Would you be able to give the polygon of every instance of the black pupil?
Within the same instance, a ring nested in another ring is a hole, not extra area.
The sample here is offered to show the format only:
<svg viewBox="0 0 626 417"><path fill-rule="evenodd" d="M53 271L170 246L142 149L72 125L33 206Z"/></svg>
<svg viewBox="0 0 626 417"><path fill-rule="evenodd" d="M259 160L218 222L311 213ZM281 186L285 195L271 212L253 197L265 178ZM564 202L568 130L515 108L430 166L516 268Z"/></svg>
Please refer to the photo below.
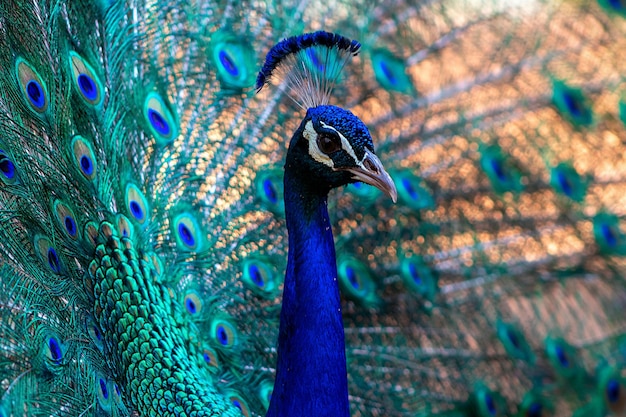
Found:
<svg viewBox="0 0 626 417"><path fill-rule="evenodd" d="M81 166L82 167L84 172L90 172L91 170L91 161L89 158L89 157L83 155L80 160Z"/></svg>
<svg viewBox="0 0 626 417"><path fill-rule="evenodd" d="M196 308L195 304L192 300L188 299L187 301L188 311L193 314L194 313L196 312Z"/></svg>
<svg viewBox="0 0 626 417"><path fill-rule="evenodd" d="M55 361L59 361L61 358L61 354L60 349L55 339L50 339L49 344L49 346L52 358Z"/></svg>
<svg viewBox="0 0 626 417"><path fill-rule="evenodd" d="M78 81L81 87L85 93L89 95L93 92L94 88L94 87L93 83L89 77L84 74L80 74L78 78Z"/></svg>
<svg viewBox="0 0 626 417"><path fill-rule="evenodd" d="M104 398L107 399L108 399L108 390L105 381L102 379L99 380L99 381L101 392Z"/></svg>
<svg viewBox="0 0 626 417"><path fill-rule="evenodd" d="M339 149L339 146L337 138L324 134L319 135L318 143L319 147L322 152L328 154L333 152Z"/></svg>
<svg viewBox="0 0 626 417"><path fill-rule="evenodd" d="M65 226L68 233L73 234L71 235L75 234L75 225L73 220L71 217L67 216L65 219Z"/></svg>
<svg viewBox="0 0 626 417"><path fill-rule="evenodd" d="M224 345L228 343L228 336L226 332L223 327L219 327L217 330L217 336L220 342Z"/></svg>
<svg viewBox="0 0 626 417"><path fill-rule="evenodd" d="M36 82L32 81L28 83L27 87L27 91L30 97L33 101L38 102L35 104L38 104L42 94L42 92L39 86Z"/></svg>

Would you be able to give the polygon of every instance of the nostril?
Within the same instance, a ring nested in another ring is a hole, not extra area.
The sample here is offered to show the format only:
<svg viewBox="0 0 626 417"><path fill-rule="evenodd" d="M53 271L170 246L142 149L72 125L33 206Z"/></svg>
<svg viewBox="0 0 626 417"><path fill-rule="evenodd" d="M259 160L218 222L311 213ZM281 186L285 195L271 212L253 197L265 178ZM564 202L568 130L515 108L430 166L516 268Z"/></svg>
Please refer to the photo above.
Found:
<svg viewBox="0 0 626 417"><path fill-rule="evenodd" d="M364 167L368 170L375 173L379 173L378 168L371 160L367 159L365 159L363 163Z"/></svg>

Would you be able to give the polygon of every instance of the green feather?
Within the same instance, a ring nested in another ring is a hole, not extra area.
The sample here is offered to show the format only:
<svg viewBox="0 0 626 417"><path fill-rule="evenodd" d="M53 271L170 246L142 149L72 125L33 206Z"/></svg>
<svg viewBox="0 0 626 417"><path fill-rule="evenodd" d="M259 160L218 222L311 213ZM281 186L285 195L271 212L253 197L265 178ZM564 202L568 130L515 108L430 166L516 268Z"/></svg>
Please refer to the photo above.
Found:
<svg viewBox="0 0 626 417"><path fill-rule="evenodd" d="M352 416L599 416L624 414L626 357L624 199L626 184L625 16L623 2L598 0L517 2L445 0L441 2L365 1L169 2L32 0L0 3L0 416L265 416L273 392L283 280L289 253L283 206L283 170L288 143L305 114L290 101L282 83L255 93L254 80L268 49L285 37L323 29L361 41L364 50L341 70L324 66L323 47L302 57L310 73L337 81L328 101L351 110L370 129L377 154L399 189L395 205L366 183L354 184L331 193L328 205L337 251L337 279L341 293Z"/></svg>

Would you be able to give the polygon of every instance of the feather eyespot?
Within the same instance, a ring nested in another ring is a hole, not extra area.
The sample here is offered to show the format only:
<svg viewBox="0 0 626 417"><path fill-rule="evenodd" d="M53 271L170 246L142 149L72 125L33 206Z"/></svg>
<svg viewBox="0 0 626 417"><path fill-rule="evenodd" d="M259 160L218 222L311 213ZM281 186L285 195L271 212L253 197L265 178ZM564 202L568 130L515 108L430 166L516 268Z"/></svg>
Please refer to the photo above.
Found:
<svg viewBox="0 0 626 417"><path fill-rule="evenodd" d="M499 146L494 145L485 146L481 149L480 162L481 167L488 178L495 192L501 194L507 192L519 192L523 190L523 178L521 172L517 169L509 156L505 154Z"/></svg>
<svg viewBox="0 0 626 417"><path fill-rule="evenodd" d="M120 404L122 403L122 394L120 388L118 384L113 382L112 384L113 386L112 393L113 391L113 398L115 402L115 403Z"/></svg>
<svg viewBox="0 0 626 417"><path fill-rule="evenodd" d="M97 326L93 325L91 329L92 329L93 333L93 337L99 341L102 340L102 335L100 331Z"/></svg>
<svg viewBox="0 0 626 417"><path fill-rule="evenodd" d="M497 325L497 335L505 350L510 356L519 359L529 362L534 362L535 358L534 354L524 335L516 325L509 323L499 321Z"/></svg>
<svg viewBox="0 0 626 417"><path fill-rule="evenodd" d="M111 409L111 392L109 380L105 377L101 375L96 375L95 384L95 389L97 396L98 403L103 410L108 411Z"/></svg>
<svg viewBox="0 0 626 417"><path fill-rule="evenodd" d="M541 403L535 403L531 404L526 413L526 417L541 417L542 415L543 408Z"/></svg>
<svg viewBox="0 0 626 417"><path fill-rule="evenodd" d="M575 379L581 377L584 373L584 369L580 366L575 349L563 340L559 339L547 338L545 347L548 359L555 373L562 378Z"/></svg>
<svg viewBox="0 0 626 417"><path fill-rule="evenodd" d="M199 296L195 293L190 293L185 296L184 300L184 304L185 308L190 315L195 315L199 313L202 309L203 303Z"/></svg>
<svg viewBox="0 0 626 417"><path fill-rule="evenodd" d="M248 417L250 416L250 412L248 404L242 399L240 395L234 393L229 396L232 404L241 411L241 413L244 417Z"/></svg>
<svg viewBox="0 0 626 417"><path fill-rule="evenodd" d="M550 182L555 191L575 201L580 202L585 198L587 187L587 182L575 169L571 164L565 163L560 163L560 164L552 168Z"/></svg>
<svg viewBox="0 0 626 417"><path fill-rule="evenodd" d="M219 368L219 362L218 357L216 353L213 349L206 347L205 349L204 347L202 354L202 358L205 364L208 366L210 371L214 372L218 370Z"/></svg>
<svg viewBox="0 0 626 417"><path fill-rule="evenodd" d="M263 192L270 203L275 204L278 202L278 193L274 184L271 180L270 178L266 178L262 183Z"/></svg>
<svg viewBox="0 0 626 417"><path fill-rule="evenodd" d="M95 245L98 239L98 224L92 221L86 224L84 228L83 235L85 240L91 245Z"/></svg>
<svg viewBox="0 0 626 417"><path fill-rule="evenodd" d="M218 326L216 329L216 335L217 339L221 344L225 346L229 344L230 337L227 329L223 326Z"/></svg>
<svg viewBox="0 0 626 417"><path fill-rule="evenodd" d="M494 417L502 415L501 411L500 411L503 406L501 397L498 392L493 392L481 383L480 383L472 396L473 407L476 411L475 415L483 417Z"/></svg>
<svg viewBox="0 0 626 417"><path fill-rule="evenodd" d="M606 389L606 396L609 403L614 403L619 399L620 393L620 385L618 381L614 379L613 379L609 381L608 381Z"/></svg>
<svg viewBox="0 0 626 417"><path fill-rule="evenodd" d="M42 350L43 364L46 370L55 374L62 370L67 361L65 359L66 347L61 339L54 333L46 336L43 342Z"/></svg>
<svg viewBox="0 0 626 417"><path fill-rule="evenodd" d="M15 171L15 167L11 160L8 158L6 154L2 153L2 151L0 151L0 170L7 179L11 179L14 177Z"/></svg>
<svg viewBox="0 0 626 417"><path fill-rule="evenodd" d="M495 402L493 398L490 394L486 394L484 398L485 404L486 407L490 415L495 416L497 412L497 408Z"/></svg>
<svg viewBox="0 0 626 417"><path fill-rule="evenodd" d="M425 264L423 260L417 256L411 256L403 259L401 266L401 275L405 284L408 288L422 296L425 300L433 301L436 296L439 292L438 281L438 277L435 271Z"/></svg>
<svg viewBox="0 0 626 417"><path fill-rule="evenodd" d="M222 84L223 90L234 92L251 86L254 82L256 56L254 49L239 36L233 34L228 31L219 31L212 34L211 49L210 57L217 71L217 77Z"/></svg>
<svg viewBox="0 0 626 417"><path fill-rule="evenodd" d="M553 84L553 95L552 99L554 104L562 115L572 123L577 126L590 126L593 122L593 114L592 109L584 93L579 89L571 87L563 82L555 80Z"/></svg>
<svg viewBox="0 0 626 417"><path fill-rule="evenodd" d="M178 226L178 232L181 239L187 246L194 246L195 244L195 240L189 228L185 223L181 222Z"/></svg>
<svg viewBox="0 0 626 417"><path fill-rule="evenodd" d="M623 415L626 408L626 390L624 389L625 381L623 375L623 369L618 366L611 366L603 365L598 368L597 374L598 386L597 390L600 398L602 398L605 405L610 411L612 413L616 415Z"/></svg>
<svg viewBox="0 0 626 417"><path fill-rule="evenodd" d="M136 185L132 184L128 184L126 191L126 203L128 211L132 218L140 224L144 224L148 217L149 210L149 206L147 201L144 195Z"/></svg>
<svg viewBox="0 0 626 417"><path fill-rule="evenodd" d="M76 135L72 141L71 152L75 165L83 176L88 180L91 181L95 179L96 169L96 161L95 154L90 144L82 136Z"/></svg>
<svg viewBox="0 0 626 417"><path fill-rule="evenodd" d="M155 92L152 92L147 95L144 105L144 116L147 122L147 126L152 133L159 145L163 145L172 142L178 133L174 115L171 111L163 98Z"/></svg>
<svg viewBox="0 0 626 417"><path fill-rule="evenodd" d="M38 253L42 262L53 272L56 274L61 274L63 268L61 260L56 250L51 243L48 238L39 235L34 238L34 246Z"/></svg>
<svg viewBox="0 0 626 417"><path fill-rule="evenodd" d="M247 288L262 297L269 298L274 297L276 291L278 287L277 283L276 274L270 262L260 259L247 259L243 265L243 275L242 279Z"/></svg>
<svg viewBox="0 0 626 417"><path fill-rule="evenodd" d="M546 392L541 389L541 387L537 387L538 389L533 388L525 394L519 406L519 413L515 415L522 417L550 417L554 415L554 405L550 402L548 397L545 396Z"/></svg>
<svg viewBox="0 0 626 417"><path fill-rule="evenodd" d="M516 349L520 349L521 345L521 343L518 334L514 331L510 329L507 329L506 334L506 336L510 342L512 346Z"/></svg>
<svg viewBox="0 0 626 417"><path fill-rule="evenodd" d="M72 210L64 203L60 200L56 200L54 204L54 211L56 215L57 220L61 228L69 237L73 239L77 239L78 235L78 229L75 216Z"/></svg>
<svg viewBox="0 0 626 417"><path fill-rule="evenodd" d="M80 56L74 52L70 52L70 65L76 88L81 97L85 102L94 107L101 104L103 95L103 88L93 68Z"/></svg>
<svg viewBox="0 0 626 417"><path fill-rule="evenodd" d="M60 263L55 249L53 248L49 248L47 253L48 263L50 267L54 272L59 273L60 271Z"/></svg>
<svg viewBox="0 0 626 417"><path fill-rule="evenodd" d="M148 118L153 128L160 134L165 136L169 134L171 129L169 125L166 121L164 117L157 111L151 108L148 111Z"/></svg>
<svg viewBox="0 0 626 417"><path fill-rule="evenodd" d="M236 77L239 75L239 70L233 60L229 55L227 51L223 50L219 50L218 57L220 62L225 71L227 71L231 76Z"/></svg>
<svg viewBox="0 0 626 417"><path fill-rule="evenodd" d="M86 98L90 100L97 98L97 93L95 83L92 78L85 74L80 74L77 79L77 81L81 91Z"/></svg>
<svg viewBox="0 0 626 417"><path fill-rule="evenodd" d="M391 175L395 183L399 184L398 189L398 197L401 202L410 208L415 210L430 209L436 208L436 203L431 191L425 182L419 177L415 175L409 170L402 170Z"/></svg>
<svg viewBox="0 0 626 417"><path fill-rule="evenodd" d="M15 164L13 162L6 153L0 149L0 172L2 175L1 179L7 184L15 184L17 180Z"/></svg>
<svg viewBox="0 0 626 417"><path fill-rule="evenodd" d="M322 48L317 48L314 47L306 49L306 56L309 60L310 64L318 71L323 72L326 68L324 59L317 53L323 53Z"/></svg>
<svg viewBox="0 0 626 417"><path fill-rule="evenodd" d="M105 400L108 400L109 396L108 388L106 382L103 378L99 378L99 386L100 392L102 396Z"/></svg>
<svg viewBox="0 0 626 417"><path fill-rule="evenodd" d="M388 51L382 49L373 52L371 56L371 63L377 82L384 88L390 91L394 91L407 94L413 93L415 90L411 79L406 73L407 65L401 58L395 56Z"/></svg>
<svg viewBox="0 0 626 417"><path fill-rule="evenodd" d="M350 284L355 290L359 290L361 286L361 284L358 279L356 273L352 267L348 266L345 269L345 273L348 280Z"/></svg>
<svg viewBox="0 0 626 417"><path fill-rule="evenodd" d="M616 415L622 415L626 407L626 392L623 388L623 381L613 378L607 382L605 390L605 396L607 405L610 410Z"/></svg>
<svg viewBox="0 0 626 417"><path fill-rule="evenodd" d="M24 97L31 109L38 113L42 113L46 111L48 107L48 96L46 86L42 78L33 67L24 60L20 58L16 64L17 77Z"/></svg>
<svg viewBox="0 0 626 417"><path fill-rule="evenodd" d="M617 234L611 226L606 224L602 224L601 227L601 231L606 243L610 246L615 246L617 242Z"/></svg>
<svg viewBox="0 0 626 417"><path fill-rule="evenodd" d="M621 230L619 217L615 215L604 212L596 215L593 220L593 230L596 243L602 253L622 254L626 253L626 248L624 244L624 235Z"/></svg>
<svg viewBox="0 0 626 417"><path fill-rule="evenodd" d="M47 357L55 364L60 364L62 360L63 355L60 343L56 338L51 336L51 337L47 338L46 342L47 350Z"/></svg>
<svg viewBox="0 0 626 417"><path fill-rule="evenodd" d="M93 171L93 164L92 160L85 155L83 155L82 157L81 155L80 163L81 169L85 175L90 175Z"/></svg>
<svg viewBox="0 0 626 417"><path fill-rule="evenodd" d="M179 248L185 250L198 252L202 246L202 232L196 219L190 213L182 213L174 218L172 225L172 230Z"/></svg>
<svg viewBox="0 0 626 417"><path fill-rule="evenodd" d="M568 93L564 94L564 100L568 109L572 114L574 116L580 116L583 112L584 108L579 100L574 96Z"/></svg>
<svg viewBox="0 0 626 417"><path fill-rule="evenodd" d="M570 365L570 361L567 354L561 346L556 346L555 349L555 355L561 366L568 368Z"/></svg>
<svg viewBox="0 0 626 417"><path fill-rule="evenodd" d="M341 142L340 138L336 135L331 134L327 133L318 134L316 142L319 149L324 154L328 155L341 149Z"/></svg>
<svg viewBox="0 0 626 417"><path fill-rule="evenodd" d="M116 217L116 228L118 235L126 238L130 238L134 235L134 230L133 226L130 221L124 214L118 213Z"/></svg>
<svg viewBox="0 0 626 417"><path fill-rule="evenodd" d="M71 216L66 216L64 220L65 227L67 231L70 235L75 236L77 232L76 222L74 220Z"/></svg>
<svg viewBox="0 0 626 417"><path fill-rule="evenodd" d="M265 284L265 280L259 269L257 265L251 265L249 269L249 273L252 281L256 286L263 287Z"/></svg>
<svg viewBox="0 0 626 417"><path fill-rule="evenodd" d="M277 215L283 216L284 212L283 193L284 195L283 184L282 171L274 168L268 168L260 170L255 180L255 185L256 195L266 209Z"/></svg>
<svg viewBox="0 0 626 417"><path fill-rule="evenodd" d="M233 347L237 341L237 335L236 330L233 325L228 322L224 320L216 320L212 325L212 333L215 340L220 347L229 348Z"/></svg>
<svg viewBox="0 0 626 417"><path fill-rule="evenodd" d="M26 89L29 98L34 106L38 108L42 107L45 103L45 97L42 86L39 82L35 80L31 80L27 85Z"/></svg>
<svg viewBox="0 0 626 417"><path fill-rule="evenodd" d="M98 325L91 319L89 319L86 324L89 335L91 339L98 349L102 352L103 346L103 335Z"/></svg>
<svg viewBox="0 0 626 417"><path fill-rule="evenodd" d="M341 256L338 260L338 279L342 293L347 297L365 306L377 306L381 301L376 292L377 286L370 273L368 268L357 259L347 256Z"/></svg>

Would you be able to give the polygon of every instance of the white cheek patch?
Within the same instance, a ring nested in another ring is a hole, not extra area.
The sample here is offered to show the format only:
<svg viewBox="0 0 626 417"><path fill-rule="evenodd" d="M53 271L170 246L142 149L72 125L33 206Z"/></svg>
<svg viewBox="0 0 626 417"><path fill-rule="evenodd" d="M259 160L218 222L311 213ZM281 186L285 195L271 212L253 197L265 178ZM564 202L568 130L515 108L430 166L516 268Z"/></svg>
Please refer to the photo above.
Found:
<svg viewBox="0 0 626 417"><path fill-rule="evenodd" d="M334 169L334 161L326 154L320 151L317 144L317 138L318 134L315 130L311 121L308 121L303 132L303 136L308 140L309 146L309 153L313 159ZM359 161L352 147L346 138L339 132L331 126L322 122L320 122L323 127L334 130L339 135L341 142L342 150L352 157L357 166L362 166L362 161Z"/></svg>
<svg viewBox="0 0 626 417"><path fill-rule="evenodd" d="M320 151L317 145L317 133L315 130L311 121L308 121L305 126L304 130L303 135L308 141L308 147L309 153L313 159L330 167L330 168L334 168L334 163L330 157Z"/></svg>

